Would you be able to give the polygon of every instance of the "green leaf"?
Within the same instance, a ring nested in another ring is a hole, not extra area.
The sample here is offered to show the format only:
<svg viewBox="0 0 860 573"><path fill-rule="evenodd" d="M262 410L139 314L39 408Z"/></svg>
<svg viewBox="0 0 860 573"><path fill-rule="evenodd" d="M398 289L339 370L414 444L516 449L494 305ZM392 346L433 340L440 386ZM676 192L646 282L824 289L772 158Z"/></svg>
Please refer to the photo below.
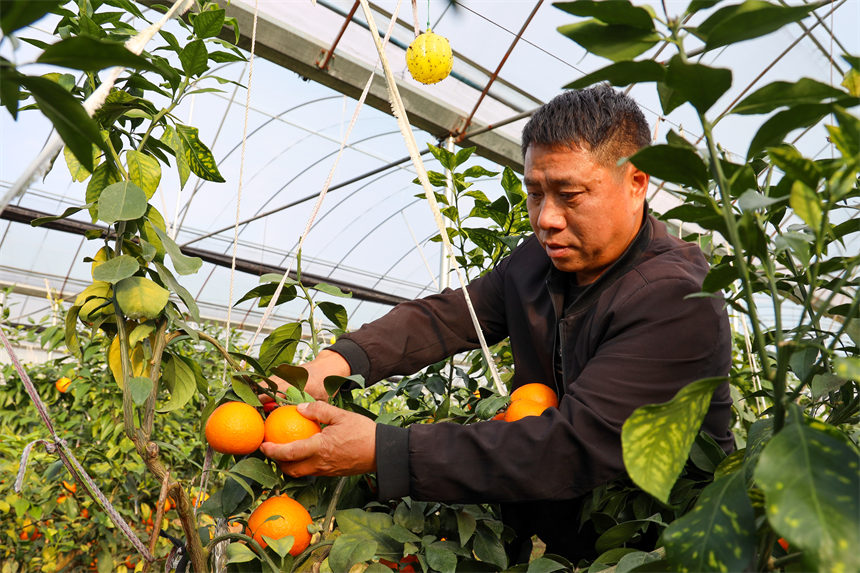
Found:
<svg viewBox="0 0 860 573"><path fill-rule="evenodd" d="M425 556L428 566L433 570L442 573L455 573L457 566L457 556L447 548L445 542L435 542L425 547Z"/></svg>
<svg viewBox="0 0 860 573"><path fill-rule="evenodd" d="M132 377L129 381L129 388L131 392L133 402L139 406L143 405L150 396L153 387L153 383L151 379L147 377Z"/></svg>
<svg viewBox="0 0 860 573"><path fill-rule="evenodd" d="M342 330L346 330L348 317L346 309L341 305L331 302L323 301L318 303L317 302L317 307L322 311L327 318L333 322L336 327Z"/></svg>
<svg viewBox="0 0 860 573"><path fill-rule="evenodd" d="M199 38L204 38L215 37L220 33L225 21L225 9L216 9L203 11L197 14L194 18L192 22L195 34Z"/></svg>
<svg viewBox="0 0 860 573"><path fill-rule="evenodd" d="M255 407L260 407L262 404L257 396L256 392L242 379L238 377L234 377L231 382L231 388L241 400Z"/></svg>
<svg viewBox="0 0 860 573"><path fill-rule="evenodd" d="M99 219L109 224L118 221L127 221L141 218L147 211L147 197L143 190L135 184L129 181L121 181L110 185L103 190L99 196L98 203L98 213Z"/></svg>
<svg viewBox="0 0 860 573"><path fill-rule="evenodd" d="M860 382L860 357L836 357L834 360L835 373L842 378L849 379Z"/></svg>
<svg viewBox="0 0 860 573"><path fill-rule="evenodd" d="M21 75L19 83L29 90L43 114L49 119L63 140L84 168L91 172L94 170L92 148L93 143L104 150L105 144L101 137L98 125L87 113L79 101L57 83L40 77Z"/></svg>
<svg viewBox="0 0 860 573"><path fill-rule="evenodd" d="M235 303L234 307L248 300L252 300L259 298L258 307L266 307L271 300L277 288L280 277L274 283L268 283L260 285L250 290ZM297 295L297 291L296 287L292 285L289 279L285 283L278 296L278 300L276 306L290 301L295 299Z"/></svg>
<svg viewBox="0 0 860 573"><path fill-rule="evenodd" d="M663 83L671 90L660 92L663 109L667 114L684 102L689 102L703 115L732 85L732 73L729 69L711 67L696 63L685 63L681 57L677 55L670 60ZM671 94L670 98L665 96Z"/></svg>
<svg viewBox="0 0 860 573"><path fill-rule="evenodd" d="M786 201L784 197L776 198L766 196L754 190L749 189L738 198L738 204L742 211L753 211L763 209L772 205Z"/></svg>
<svg viewBox="0 0 860 573"><path fill-rule="evenodd" d="M817 374L812 379L810 385L813 398L817 399L830 393L837 390L849 381L845 378L831 374ZM859 380L860 378L860 360L858 360L857 369L857 374Z"/></svg>
<svg viewBox="0 0 860 573"><path fill-rule="evenodd" d="M768 149L767 153L773 164L785 173L789 178L801 180L808 186L812 188L817 187L818 183L822 176L822 174L815 161L805 157L794 147L786 144L778 147L773 147Z"/></svg>
<svg viewBox="0 0 860 573"><path fill-rule="evenodd" d="M474 152L476 148L474 147L470 147L468 148L464 148L460 150L454 155L454 159L453 163L455 168L465 163Z"/></svg>
<svg viewBox="0 0 860 573"><path fill-rule="evenodd" d="M202 259L198 257L190 257L183 254L178 245L167 235L168 234L156 225L152 228L161 241L165 250L172 260L174 268L179 275L187 275L196 273L200 268L202 264Z"/></svg>
<svg viewBox="0 0 860 573"><path fill-rule="evenodd" d="M120 255L122 256L112 258L104 262L93 269L92 274L93 279L114 284L124 279L132 276L139 270L140 266L136 258L129 255Z"/></svg>
<svg viewBox="0 0 860 573"><path fill-rule="evenodd" d="M90 206L88 204L83 206L67 208L61 215L42 217L31 220L30 225L34 227L40 226L50 222L66 218Z"/></svg>
<svg viewBox="0 0 860 573"><path fill-rule="evenodd" d="M281 538L272 538L266 535L261 536L266 542L268 547L274 551L283 559L289 552L292 548L295 542L294 537L289 535Z"/></svg>
<svg viewBox="0 0 860 573"><path fill-rule="evenodd" d="M353 296L351 292L346 292L342 290L335 286L324 283L318 283L310 288L330 295L342 298L350 298Z"/></svg>
<svg viewBox="0 0 860 573"><path fill-rule="evenodd" d="M156 271L161 279L172 291L176 293L185 304L193 320L198 323L200 322L199 308L194 298L189 291L180 284L168 269L158 262L155 262Z"/></svg>
<svg viewBox="0 0 860 573"><path fill-rule="evenodd" d="M377 544L374 541L366 539L364 536L356 534L343 534L336 538L328 558L329 564L333 571L350 571L353 565L371 560L375 556Z"/></svg>
<svg viewBox="0 0 860 573"><path fill-rule="evenodd" d="M5 37L19 29L29 25L40 19L60 5L64 4L66 0L44 0L37 2L30 0L3 0L0 10L0 27Z"/></svg>
<svg viewBox="0 0 860 573"><path fill-rule="evenodd" d="M352 534L363 537L368 542L375 542L377 555L382 555L386 554L399 555L402 550L402 544L396 542L385 532L393 526L393 517L388 514L364 511L359 509L338 510L335 514L338 526L344 534Z"/></svg>
<svg viewBox="0 0 860 573"><path fill-rule="evenodd" d="M129 335L129 346L134 347L140 342L148 337L155 329L154 325L150 323L144 323L135 327Z"/></svg>
<svg viewBox="0 0 860 573"><path fill-rule="evenodd" d="M466 543L470 540L476 529L477 521L473 515L464 510L456 512L458 533L461 546L466 546Z"/></svg>
<svg viewBox="0 0 860 573"><path fill-rule="evenodd" d="M612 1L580 0L572 2L557 2L552 5L570 14L582 17L592 17L607 24L623 25L646 30L654 30L653 15L646 8L633 6L628 0Z"/></svg>
<svg viewBox="0 0 860 573"><path fill-rule="evenodd" d="M769 113L780 107L792 107L802 104L816 104L831 98L837 99L846 97L845 92L826 84L807 78L802 78L795 82L778 81L769 84L752 93L732 108L731 113L744 115Z"/></svg>
<svg viewBox="0 0 860 573"><path fill-rule="evenodd" d="M226 552L228 564L233 563L242 563L257 560L258 558L256 554L243 542L232 542L227 547Z"/></svg>
<svg viewBox="0 0 860 573"><path fill-rule="evenodd" d="M181 143L183 150L183 156L191 171L203 179L215 182L223 182L225 181L219 172L212 152L199 140L197 128L176 124L176 133Z"/></svg>
<svg viewBox="0 0 860 573"><path fill-rule="evenodd" d="M557 571L565 571L569 570L569 566L558 562L546 557L540 557L529 562L528 564L527 573L553 573Z"/></svg>
<svg viewBox="0 0 860 573"><path fill-rule="evenodd" d="M91 218L94 223L98 220L98 200L103 190L112 184L120 181L120 177L110 162L104 162L97 167L93 173L87 185L86 194L86 201L90 205L89 210Z"/></svg>
<svg viewBox="0 0 860 573"><path fill-rule="evenodd" d="M337 376L326 376L324 379L324 387L329 396L333 395L345 384L350 383L354 383L360 388L365 388L365 381L363 376L359 374L354 374L347 377Z"/></svg>
<svg viewBox="0 0 860 573"><path fill-rule="evenodd" d="M606 81L615 86L624 86L635 83L654 82L662 81L665 77L666 73L664 66L652 60L644 60L642 61L623 61L612 64L601 69L590 73L564 86L564 89L580 89L601 82Z"/></svg>
<svg viewBox="0 0 860 573"><path fill-rule="evenodd" d="M493 565L502 570L507 569L507 556L500 538L482 522L476 529L475 537L473 543L473 550L475 555L479 560Z"/></svg>
<svg viewBox="0 0 860 573"><path fill-rule="evenodd" d="M602 553L610 549L623 546L626 543L637 533L644 530L653 521L647 520L632 520L619 523L611 527L600 535L595 544L595 551Z"/></svg>
<svg viewBox="0 0 860 573"><path fill-rule="evenodd" d="M279 482L280 478L275 472L270 464L259 458L248 457L241 460L234 465L229 471L247 477L260 484L265 488L272 488Z"/></svg>
<svg viewBox="0 0 860 573"><path fill-rule="evenodd" d="M271 369L272 374L276 375L302 391L303 391L308 379L308 373L305 368L288 364L280 364Z"/></svg>
<svg viewBox="0 0 860 573"><path fill-rule="evenodd" d="M856 157L860 154L860 118L848 113L845 109L835 104L833 112L838 122L839 126L826 126L831 139L845 158Z"/></svg>
<svg viewBox="0 0 860 573"><path fill-rule="evenodd" d="M153 319L159 315L167 303L169 296L169 292L151 280L144 277L130 277L117 282L115 289L116 300L125 315L129 318L137 320L142 318Z"/></svg>
<svg viewBox="0 0 860 573"><path fill-rule="evenodd" d="M674 571L685 572L726 571L745 571L751 567L755 553L756 526L754 512L747 493L743 472L737 472L715 480L703 490L693 510L670 524L664 532L662 538L666 546L667 557Z"/></svg>
<svg viewBox="0 0 860 573"><path fill-rule="evenodd" d="M768 520L778 535L785 538L791 547L804 551L804 565L812 570L851 571L860 570L860 553L856 550L860 542L860 476L857 453L828 432L837 430L819 422L801 423L794 414L779 433L772 438L761 454L755 473L756 482L765 494L765 507Z"/></svg>
<svg viewBox="0 0 860 573"><path fill-rule="evenodd" d="M811 231L818 234L822 218L822 208L821 201L813 189L810 188L801 181L795 181L792 186L789 201L791 207L795 212L809 227Z"/></svg>
<svg viewBox="0 0 860 573"><path fill-rule="evenodd" d="M116 66L158 72L159 68L143 57L137 55L127 49L123 43L109 40L99 39L90 36L82 35L67 38L48 47L37 59L38 63L46 64L92 72L96 72L105 68Z"/></svg>
<svg viewBox="0 0 860 573"><path fill-rule="evenodd" d="M790 132L796 129L808 127L817 123L831 111L831 106L827 104L802 104L780 112L771 117L761 126L751 142L747 154L747 160L751 159L766 148L782 143Z"/></svg>
<svg viewBox="0 0 860 573"><path fill-rule="evenodd" d="M183 69L189 77L199 75L207 70L208 54L203 40L195 40L185 45L179 54L179 58Z"/></svg>
<svg viewBox="0 0 860 573"><path fill-rule="evenodd" d="M67 313L65 320L65 341L66 347L70 354L81 361L82 357L80 341L77 332L77 320L81 306L71 306Z"/></svg>
<svg viewBox="0 0 860 573"><path fill-rule="evenodd" d="M708 50L766 35L789 23L802 20L809 12L825 4L825 2L796 6L781 6L758 0L747 0L741 4L729 6L719 9L696 28L690 30L707 44L704 49Z"/></svg>
<svg viewBox="0 0 860 573"><path fill-rule="evenodd" d="M262 343L260 348L259 363L267 370L280 364L292 362L296 350L302 333L302 326L300 322L284 324L280 326L270 333Z"/></svg>
<svg viewBox="0 0 860 573"><path fill-rule="evenodd" d="M84 182L91 174L76 158L68 146L64 146L63 150L63 154L72 179L78 182ZM96 164L98 155L98 148L93 145L93 164Z"/></svg>
<svg viewBox="0 0 860 573"><path fill-rule="evenodd" d="M713 391L726 380L722 378L706 378L686 385L669 402L638 407L625 422L622 429L623 460L629 475L638 486L664 503L668 503L669 495L685 463L709 405Z"/></svg>
<svg viewBox="0 0 860 573"><path fill-rule="evenodd" d="M709 178L707 168L701 157L689 148L662 144L645 147L628 159L639 169L662 180L696 188L703 191L707 191Z"/></svg>
<svg viewBox="0 0 860 573"><path fill-rule="evenodd" d="M173 355L167 355L167 360L162 372L162 377L170 393L170 399L167 404L156 410L161 413L179 410L187 404L196 392L196 381L193 369L187 361L191 360L184 357Z"/></svg>
<svg viewBox="0 0 860 573"><path fill-rule="evenodd" d="M143 190L148 201L153 196L159 185L161 176L161 169L159 161L151 156L135 150L130 150L126 152L127 169L130 181L134 183Z"/></svg>
<svg viewBox="0 0 860 573"><path fill-rule="evenodd" d="M660 41L660 37L655 31L623 25L608 25L596 20L593 19L558 27L558 31L572 40L593 54L615 61L632 59L646 51Z"/></svg>
<svg viewBox="0 0 860 573"><path fill-rule="evenodd" d="M180 181L180 190L183 188L190 174L190 167L186 155L186 151L181 139L172 126L168 125L164 127L164 132L161 138L162 142L173 150L175 155L177 169Z"/></svg>

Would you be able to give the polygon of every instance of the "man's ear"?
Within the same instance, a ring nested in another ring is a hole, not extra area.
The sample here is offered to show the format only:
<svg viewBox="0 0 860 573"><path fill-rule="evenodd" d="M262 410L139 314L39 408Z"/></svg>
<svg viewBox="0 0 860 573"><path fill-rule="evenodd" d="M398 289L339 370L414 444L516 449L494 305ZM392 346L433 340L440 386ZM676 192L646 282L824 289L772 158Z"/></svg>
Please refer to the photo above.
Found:
<svg viewBox="0 0 860 573"><path fill-rule="evenodd" d="M648 189L650 176L636 167L632 163L628 163L628 180L633 196L639 198L639 197L644 198Z"/></svg>

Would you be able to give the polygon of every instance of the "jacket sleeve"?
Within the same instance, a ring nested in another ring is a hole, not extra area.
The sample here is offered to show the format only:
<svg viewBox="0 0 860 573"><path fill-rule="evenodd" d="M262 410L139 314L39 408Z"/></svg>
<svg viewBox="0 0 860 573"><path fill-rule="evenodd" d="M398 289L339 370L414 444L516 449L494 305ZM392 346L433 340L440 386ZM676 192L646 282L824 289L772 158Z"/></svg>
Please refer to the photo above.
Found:
<svg viewBox="0 0 860 573"><path fill-rule="evenodd" d="M408 480L380 480L380 493L393 497L409 494L416 499L466 503L569 499L579 497L595 487L620 475L624 471L620 438L621 426L636 407L670 400L681 387L699 378L727 373L729 348L728 325L720 302L705 298L683 299L700 288L688 281L670 279L643 284L638 290L615 306L603 339L579 376L569 383L558 409L548 409L542 416L525 418L516 422L488 421L465 426L449 423L415 426L395 434L408 443L408 468L390 472L393 477L408 471ZM722 409L727 417L729 400ZM408 491L402 491L404 481L408 481Z"/></svg>
<svg viewBox="0 0 860 573"><path fill-rule="evenodd" d="M363 375L369 384L393 375L407 375L459 352L479 347L478 339L461 289L447 289L441 293L424 298L399 304L383 317L364 325L356 331L342 336L329 349L341 354L350 365L352 373ZM470 296L485 337L490 345L502 340L507 336L504 308L504 274L507 270L510 258L506 258L491 272L471 282L468 286Z"/></svg>

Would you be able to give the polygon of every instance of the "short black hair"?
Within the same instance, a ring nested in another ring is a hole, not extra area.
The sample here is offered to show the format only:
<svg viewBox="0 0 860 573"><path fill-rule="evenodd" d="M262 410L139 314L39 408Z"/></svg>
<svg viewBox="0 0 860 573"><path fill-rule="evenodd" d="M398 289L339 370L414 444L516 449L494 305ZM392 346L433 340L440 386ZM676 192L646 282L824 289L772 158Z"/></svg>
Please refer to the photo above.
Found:
<svg viewBox="0 0 860 573"><path fill-rule="evenodd" d="M603 165L616 165L620 159L631 155L640 149L649 145L651 138L649 125L638 105L633 99L605 84L579 90L572 90L564 92L539 108L531 117L522 132L522 152L524 157L529 146L533 144L558 145L585 149L593 153L597 161Z"/></svg>

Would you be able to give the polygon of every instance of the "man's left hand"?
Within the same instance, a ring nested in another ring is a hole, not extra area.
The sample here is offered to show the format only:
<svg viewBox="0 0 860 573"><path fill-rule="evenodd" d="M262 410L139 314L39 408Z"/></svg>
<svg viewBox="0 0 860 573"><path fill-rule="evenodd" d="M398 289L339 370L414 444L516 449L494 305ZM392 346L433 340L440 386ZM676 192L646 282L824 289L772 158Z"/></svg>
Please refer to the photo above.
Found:
<svg viewBox="0 0 860 573"><path fill-rule="evenodd" d="M283 472L293 477L356 475L376 471L375 435L376 431L376 423L364 416L338 408L322 401L298 405L298 411L305 417L325 425L321 432L309 438L285 444L264 442L260 449L266 456L279 462Z"/></svg>

